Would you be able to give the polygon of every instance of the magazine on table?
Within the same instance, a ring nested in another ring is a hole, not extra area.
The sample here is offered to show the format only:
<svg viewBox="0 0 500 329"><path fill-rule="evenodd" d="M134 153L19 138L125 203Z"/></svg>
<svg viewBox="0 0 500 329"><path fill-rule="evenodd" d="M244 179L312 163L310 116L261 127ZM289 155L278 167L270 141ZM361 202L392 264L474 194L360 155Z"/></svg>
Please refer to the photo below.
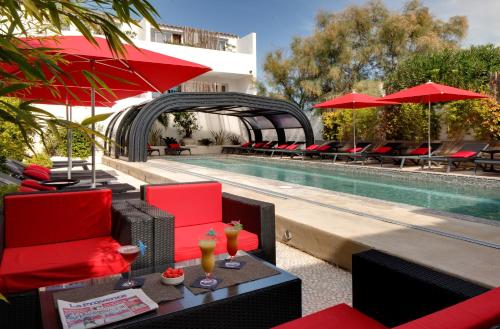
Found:
<svg viewBox="0 0 500 329"><path fill-rule="evenodd" d="M58 309L62 324L64 329L76 329L93 328L119 321L154 310L158 308L158 304L152 300L140 289L128 289L96 298L76 303L59 300L57 302Z"/></svg>

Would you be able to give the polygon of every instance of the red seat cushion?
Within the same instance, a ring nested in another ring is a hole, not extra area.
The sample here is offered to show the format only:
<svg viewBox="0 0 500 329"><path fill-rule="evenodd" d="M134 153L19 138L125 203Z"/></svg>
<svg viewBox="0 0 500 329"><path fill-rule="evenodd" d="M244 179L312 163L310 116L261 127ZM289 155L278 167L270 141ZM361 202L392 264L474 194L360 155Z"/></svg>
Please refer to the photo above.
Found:
<svg viewBox="0 0 500 329"><path fill-rule="evenodd" d="M242 145L240 146L245 148L250 146L251 144L251 142L247 142L243 144L240 144Z"/></svg>
<svg viewBox="0 0 500 329"><path fill-rule="evenodd" d="M4 203L5 247L9 248L31 246L64 242L100 237L109 236L111 231L111 190L104 189L102 190L94 190L67 192L52 192L29 194L5 195Z"/></svg>
<svg viewBox="0 0 500 329"><path fill-rule="evenodd" d="M275 327L277 329L316 329L320 328L351 329L388 329L385 326L367 316L353 308L345 304L341 304L334 306L295 320L286 323Z"/></svg>
<svg viewBox="0 0 500 329"><path fill-rule="evenodd" d="M256 144L252 147L257 148L261 148L266 144L268 143L266 142L260 142L258 143L254 143Z"/></svg>
<svg viewBox="0 0 500 329"><path fill-rule="evenodd" d="M276 147L278 149L284 149L288 147L290 145L288 144L281 144Z"/></svg>
<svg viewBox="0 0 500 329"><path fill-rule="evenodd" d="M500 324L500 288L496 288L480 295L469 299L465 301L426 316L396 327L398 329L488 329L495 325Z"/></svg>
<svg viewBox="0 0 500 329"><path fill-rule="evenodd" d="M313 144L311 145L307 147L306 146L306 150L310 151L311 150L315 150L320 146L316 144Z"/></svg>
<svg viewBox="0 0 500 329"><path fill-rule="evenodd" d="M428 148L423 147L421 148L417 148L413 150L408 154L412 155L425 155L429 153Z"/></svg>
<svg viewBox="0 0 500 329"><path fill-rule="evenodd" d="M451 155L450 157L455 158L466 158L475 156L477 153L478 152L470 151L458 151Z"/></svg>
<svg viewBox="0 0 500 329"><path fill-rule="evenodd" d="M41 184L37 181L29 179L26 179L21 182L21 186L27 187L32 189L36 191L52 191L56 190L56 188L51 186L45 186Z"/></svg>
<svg viewBox="0 0 500 329"><path fill-rule="evenodd" d="M355 153L360 151L364 148L360 147L355 147L357 148L351 148L346 150L347 153Z"/></svg>
<svg viewBox="0 0 500 329"><path fill-rule="evenodd" d="M50 175L50 168L35 164L28 164L26 168L27 169L33 169L45 172Z"/></svg>
<svg viewBox="0 0 500 329"><path fill-rule="evenodd" d="M179 227L210 223L218 222L222 222L222 187L220 183L216 182L201 182L199 183L178 184L164 185L149 185L144 187L144 200L148 203L157 207L175 216L175 227Z"/></svg>
<svg viewBox="0 0 500 329"><path fill-rule="evenodd" d="M383 147L378 147L378 148L374 150L374 153L384 154L390 152L392 149L392 147L388 146L381 146Z"/></svg>
<svg viewBox="0 0 500 329"><path fill-rule="evenodd" d="M215 250L215 254L218 254L227 252L226 245L226 238L224 232L224 228L230 225L220 222L212 223L192 226L180 227L175 229L175 262L192 259L201 258L201 253L198 244L199 239L203 237L210 229L214 229L216 231L217 241ZM239 233L238 240L238 245L240 250L249 251L257 249L259 243L257 235L247 231L243 230Z"/></svg>
<svg viewBox="0 0 500 329"><path fill-rule="evenodd" d="M332 147L329 145L322 145L318 147L315 149L318 151L326 151L330 149Z"/></svg>
<svg viewBox="0 0 500 329"><path fill-rule="evenodd" d="M18 192L39 192L39 190L32 188L24 186L20 186Z"/></svg>
<svg viewBox="0 0 500 329"><path fill-rule="evenodd" d="M119 244L109 236L91 239L53 244L48 244L28 247L10 248L5 248L0 268L0 291L4 293L11 293L35 289L39 287L80 280L88 278L103 276L124 272L127 270L127 264L117 251Z"/></svg>
<svg viewBox="0 0 500 329"><path fill-rule="evenodd" d="M169 144L169 148L172 149L179 149L181 148L179 144L177 143L171 143L173 144Z"/></svg>
<svg viewBox="0 0 500 329"><path fill-rule="evenodd" d="M293 144L288 146L284 149L289 150L294 150L298 148L299 144Z"/></svg>
<svg viewBox="0 0 500 329"><path fill-rule="evenodd" d="M50 174L46 172L37 169L31 168L26 168L23 172L23 176L24 176L35 179L40 181L49 180L50 180Z"/></svg>

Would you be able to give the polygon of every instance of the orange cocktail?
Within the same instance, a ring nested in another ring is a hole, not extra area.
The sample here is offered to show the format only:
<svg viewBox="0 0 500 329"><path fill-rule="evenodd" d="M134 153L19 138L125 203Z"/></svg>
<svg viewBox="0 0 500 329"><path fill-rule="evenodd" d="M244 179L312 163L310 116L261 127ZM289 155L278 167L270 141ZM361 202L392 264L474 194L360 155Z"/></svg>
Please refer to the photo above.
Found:
<svg viewBox="0 0 500 329"><path fill-rule="evenodd" d="M236 254L238 250L238 237L240 230L241 232L241 228L242 227L234 225L236 226L225 227L225 232L227 243L227 249L228 253L230 256L230 261L225 263L226 268L227 267L239 267L240 263L239 262L235 262L233 259Z"/></svg>
<svg viewBox="0 0 500 329"><path fill-rule="evenodd" d="M203 239L199 241L199 246L202 253L201 264L206 276L203 280L200 281L200 285L208 287L212 286L217 284L217 280L210 277L215 265L214 250L217 242L213 239Z"/></svg>

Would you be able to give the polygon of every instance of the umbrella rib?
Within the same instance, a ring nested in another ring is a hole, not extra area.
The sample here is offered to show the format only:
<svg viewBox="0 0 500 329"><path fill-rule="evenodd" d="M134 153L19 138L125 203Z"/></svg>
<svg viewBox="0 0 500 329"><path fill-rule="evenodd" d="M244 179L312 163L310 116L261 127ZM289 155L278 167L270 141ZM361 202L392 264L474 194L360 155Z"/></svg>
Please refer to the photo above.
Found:
<svg viewBox="0 0 500 329"><path fill-rule="evenodd" d="M147 84L151 87L157 92L161 93L161 90L155 86L149 81L139 73L131 67L130 66L129 64L121 59L117 59L126 67L130 69L129 70L137 76Z"/></svg>

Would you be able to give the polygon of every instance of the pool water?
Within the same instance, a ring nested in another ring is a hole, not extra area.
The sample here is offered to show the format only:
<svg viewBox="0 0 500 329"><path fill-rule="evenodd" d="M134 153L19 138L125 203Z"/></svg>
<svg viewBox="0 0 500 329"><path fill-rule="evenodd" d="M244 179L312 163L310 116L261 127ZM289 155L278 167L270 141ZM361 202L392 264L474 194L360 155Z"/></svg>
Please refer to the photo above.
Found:
<svg viewBox="0 0 500 329"><path fill-rule="evenodd" d="M300 167L288 164L265 162L249 161L241 159L211 158L178 158L174 161L237 173L276 180L367 197L417 206L443 211L500 221L500 189L487 189L480 187L439 182L424 182L358 172L348 172L333 168L328 169Z"/></svg>

